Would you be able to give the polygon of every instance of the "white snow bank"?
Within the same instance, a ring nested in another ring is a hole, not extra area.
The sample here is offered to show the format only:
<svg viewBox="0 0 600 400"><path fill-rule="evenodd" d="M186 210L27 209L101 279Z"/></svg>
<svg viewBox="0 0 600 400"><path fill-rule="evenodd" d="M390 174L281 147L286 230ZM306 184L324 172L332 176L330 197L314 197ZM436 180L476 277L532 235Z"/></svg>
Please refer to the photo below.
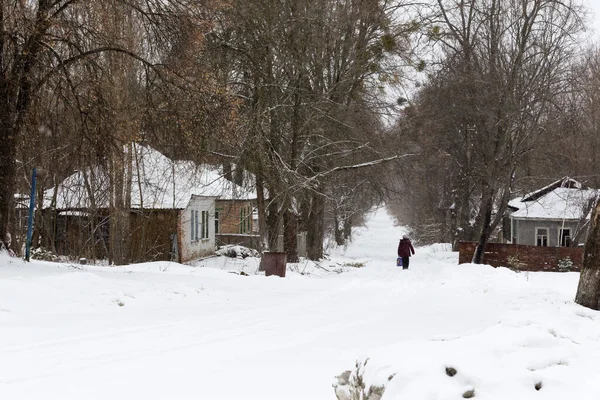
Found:
<svg viewBox="0 0 600 400"><path fill-rule="evenodd" d="M366 387L383 385L387 387L383 400L406 399L459 399L467 390L475 390L476 399L563 399L567 398L596 399L600 384L596 378L598 373L597 361L600 356L600 313L578 306L572 301L579 277L578 273L516 273L504 268L464 264L453 269L440 269L435 277L429 276L429 287L439 285L439 290L427 300L438 307L419 305L423 311L429 309L433 324L440 328L440 333L428 332L418 339L398 340L395 344L380 346L359 357L360 362L368 360L364 375ZM473 328L462 334L453 334L448 328L452 325L443 323L440 317L459 311L464 311L453 323ZM457 376L449 377L445 371L448 366L458 370ZM493 315L495 319L479 324ZM409 325L415 321L405 320ZM391 374L394 378L388 383Z"/></svg>

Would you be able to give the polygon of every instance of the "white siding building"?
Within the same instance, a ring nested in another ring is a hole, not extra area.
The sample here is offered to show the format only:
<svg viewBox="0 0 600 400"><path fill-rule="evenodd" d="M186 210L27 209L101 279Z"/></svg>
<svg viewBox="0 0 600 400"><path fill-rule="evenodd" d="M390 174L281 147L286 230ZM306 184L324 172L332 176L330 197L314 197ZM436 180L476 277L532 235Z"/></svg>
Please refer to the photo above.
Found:
<svg viewBox="0 0 600 400"><path fill-rule="evenodd" d="M179 259L184 262L206 256L214 253L216 247L215 238L215 200L218 198L214 196L206 196L192 195L187 207L181 211L179 219L179 239L178 243Z"/></svg>

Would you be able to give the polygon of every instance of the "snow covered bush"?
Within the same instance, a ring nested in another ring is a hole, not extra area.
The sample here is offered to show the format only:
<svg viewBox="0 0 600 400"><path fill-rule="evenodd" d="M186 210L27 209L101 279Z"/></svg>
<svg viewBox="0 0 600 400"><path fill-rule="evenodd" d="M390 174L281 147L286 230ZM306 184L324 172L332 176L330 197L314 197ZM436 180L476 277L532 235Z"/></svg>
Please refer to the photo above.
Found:
<svg viewBox="0 0 600 400"><path fill-rule="evenodd" d="M356 362L354 371L348 370L336 377L336 380L333 385L337 399L340 400L380 400L385 392L385 385L369 385L367 390L364 377L364 371L369 360L368 358L363 362ZM390 375L387 379L388 382L392 380L395 375Z"/></svg>
<svg viewBox="0 0 600 400"><path fill-rule="evenodd" d="M525 263L521 262L517 256L509 256L507 259L507 266L511 269L515 271L520 271L526 268L527 265Z"/></svg>
<svg viewBox="0 0 600 400"><path fill-rule="evenodd" d="M216 252L217 255L224 256L232 258L240 258L244 259L248 257L261 257L258 251L253 249L238 245L226 245L220 247Z"/></svg>
<svg viewBox="0 0 600 400"><path fill-rule="evenodd" d="M46 261L50 261L54 262L59 261L59 257L51 251L45 248L41 247L32 250L31 258L33 259Z"/></svg>
<svg viewBox="0 0 600 400"><path fill-rule="evenodd" d="M559 272L567 272L571 270L573 266L573 262L568 255L567 257L559 260L558 263L558 268Z"/></svg>

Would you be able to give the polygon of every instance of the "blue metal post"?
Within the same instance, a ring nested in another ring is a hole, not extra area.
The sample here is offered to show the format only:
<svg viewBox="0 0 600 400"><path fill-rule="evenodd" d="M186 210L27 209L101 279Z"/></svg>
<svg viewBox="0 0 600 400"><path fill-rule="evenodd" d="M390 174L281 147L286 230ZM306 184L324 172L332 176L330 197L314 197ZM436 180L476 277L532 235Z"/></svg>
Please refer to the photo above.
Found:
<svg viewBox="0 0 600 400"><path fill-rule="evenodd" d="M25 257L26 261L30 261L30 252L32 236L33 221L33 217L35 209L36 185L36 168L33 168L32 177L32 183L31 190L29 211L28 220L27 234L26 243L26 252Z"/></svg>

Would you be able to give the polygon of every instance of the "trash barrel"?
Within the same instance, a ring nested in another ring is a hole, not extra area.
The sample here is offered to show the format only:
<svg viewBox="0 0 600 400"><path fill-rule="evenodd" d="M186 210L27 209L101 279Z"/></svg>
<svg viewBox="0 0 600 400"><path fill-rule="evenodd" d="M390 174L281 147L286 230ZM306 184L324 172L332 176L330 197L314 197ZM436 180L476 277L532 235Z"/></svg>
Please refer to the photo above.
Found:
<svg viewBox="0 0 600 400"><path fill-rule="evenodd" d="M281 277L285 277L286 271L287 256L285 252L263 252L261 259L261 265L265 272L265 276L276 275Z"/></svg>

